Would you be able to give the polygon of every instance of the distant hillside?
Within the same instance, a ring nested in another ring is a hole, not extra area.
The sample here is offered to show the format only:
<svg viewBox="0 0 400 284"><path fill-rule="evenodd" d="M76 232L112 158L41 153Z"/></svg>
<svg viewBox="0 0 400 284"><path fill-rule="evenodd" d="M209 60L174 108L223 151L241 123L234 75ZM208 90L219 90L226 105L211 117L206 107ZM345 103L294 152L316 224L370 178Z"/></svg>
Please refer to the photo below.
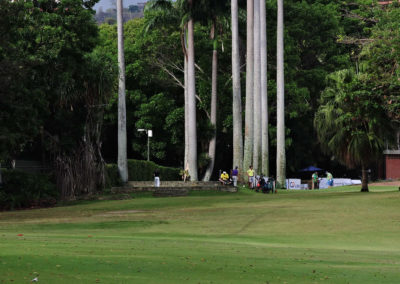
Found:
<svg viewBox="0 0 400 284"><path fill-rule="evenodd" d="M104 11L102 6L100 6L96 11L96 13L95 18L97 23L100 24L105 23L112 24L116 23L116 8L109 8ZM130 4L128 8L123 8L123 21L125 22L135 18L139 18L143 17L143 12L146 2L142 2L144 3L139 3L131 5Z"/></svg>

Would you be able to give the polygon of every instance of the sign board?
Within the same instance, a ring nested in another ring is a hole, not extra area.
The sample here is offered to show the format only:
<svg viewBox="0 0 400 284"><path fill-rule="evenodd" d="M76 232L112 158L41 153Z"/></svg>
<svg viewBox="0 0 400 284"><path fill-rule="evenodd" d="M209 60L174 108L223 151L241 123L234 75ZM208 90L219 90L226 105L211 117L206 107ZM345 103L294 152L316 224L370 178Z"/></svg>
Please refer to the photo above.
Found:
<svg viewBox="0 0 400 284"><path fill-rule="evenodd" d="M351 179L343 178L335 178L333 179L334 181L333 186L335 187L342 186L346 186L356 184ZM322 178L320 179L319 188L322 189L328 188L328 183L327 178Z"/></svg>
<svg viewBox="0 0 400 284"><path fill-rule="evenodd" d="M301 184L301 189L308 189L308 184Z"/></svg>
<svg viewBox="0 0 400 284"><path fill-rule="evenodd" d="M351 179L341 178L336 178L338 179L334 179L334 186L344 186L351 185L353 184Z"/></svg>
<svg viewBox="0 0 400 284"><path fill-rule="evenodd" d="M294 189L299 190L297 189L302 189L301 186L301 179L286 179L286 188L289 189Z"/></svg>

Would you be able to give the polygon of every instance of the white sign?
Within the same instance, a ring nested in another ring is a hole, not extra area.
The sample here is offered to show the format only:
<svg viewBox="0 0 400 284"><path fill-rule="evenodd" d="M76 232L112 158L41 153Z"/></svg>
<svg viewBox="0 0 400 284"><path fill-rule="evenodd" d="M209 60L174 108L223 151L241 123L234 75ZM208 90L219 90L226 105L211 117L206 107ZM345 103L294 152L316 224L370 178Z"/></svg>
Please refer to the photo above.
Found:
<svg viewBox="0 0 400 284"><path fill-rule="evenodd" d="M301 184L301 189L308 189L308 184Z"/></svg>
<svg viewBox="0 0 400 284"><path fill-rule="evenodd" d="M320 178L319 181L319 189L323 189L328 188L328 183L327 178Z"/></svg>
<svg viewBox="0 0 400 284"><path fill-rule="evenodd" d="M286 188L289 189L302 189L301 186L301 179L287 179L286 182Z"/></svg>
<svg viewBox="0 0 400 284"><path fill-rule="evenodd" d="M308 189L308 184L301 184L301 179L286 179L286 188L289 189L293 189L297 190L302 189ZM346 178L334 178L334 180L333 187L344 186L354 185L358 185L361 184L361 180L353 180ZM325 189L329 187L327 178L319 178L319 188L321 189Z"/></svg>
<svg viewBox="0 0 400 284"><path fill-rule="evenodd" d="M339 179L334 179L334 186L344 186L351 185L353 184L351 179L343 178L337 178Z"/></svg>
<svg viewBox="0 0 400 284"><path fill-rule="evenodd" d="M358 184L355 182L357 182L356 180L352 181L351 179L343 178L334 178L333 181L333 187L344 186L352 185L354 184ZM327 178L322 178L320 179L319 188L322 189L328 188L328 183Z"/></svg>

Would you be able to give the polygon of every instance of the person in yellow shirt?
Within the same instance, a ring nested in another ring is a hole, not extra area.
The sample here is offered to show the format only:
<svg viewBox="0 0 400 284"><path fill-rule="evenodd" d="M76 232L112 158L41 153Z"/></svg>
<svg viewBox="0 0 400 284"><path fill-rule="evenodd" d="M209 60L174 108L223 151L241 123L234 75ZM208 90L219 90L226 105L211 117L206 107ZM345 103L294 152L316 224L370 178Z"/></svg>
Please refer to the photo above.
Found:
<svg viewBox="0 0 400 284"><path fill-rule="evenodd" d="M219 180L222 184L223 185L228 184L229 182L229 176L226 171L222 171L224 172L222 173Z"/></svg>
<svg viewBox="0 0 400 284"><path fill-rule="evenodd" d="M254 171L252 165L250 165L249 168L249 170L247 170L248 180L249 188L254 188Z"/></svg>

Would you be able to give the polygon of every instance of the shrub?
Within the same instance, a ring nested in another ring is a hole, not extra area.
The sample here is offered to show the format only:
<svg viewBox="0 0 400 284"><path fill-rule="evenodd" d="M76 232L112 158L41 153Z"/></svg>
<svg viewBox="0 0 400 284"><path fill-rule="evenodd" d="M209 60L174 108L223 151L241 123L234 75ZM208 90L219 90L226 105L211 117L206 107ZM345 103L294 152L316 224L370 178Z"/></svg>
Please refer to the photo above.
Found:
<svg viewBox="0 0 400 284"><path fill-rule="evenodd" d="M128 160L128 165L129 181L146 181L153 180L153 175L156 168L160 173L160 178L165 181L170 180L180 180L180 169L176 168L160 166L151 161L137 160ZM107 187L118 186L122 185L119 175L117 165L113 164L108 164L106 168L107 170L107 179L106 183Z"/></svg>
<svg viewBox="0 0 400 284"><path fill-rule="evenodd" d="M118 166L115 164L106 164L106 188L110 188L114 186L121 186L122 184L122 182L120 178L118 170Z"/></svg>
<svg viewBox="0 0 400 284"><path fill-rule="evenodd" d="M144 181L153 180L153 174L157 168L160 174L160 179L165 181L172 180L180 180L180 174L179 176L180 169L176 168L168 167L161 166L154 163L155 162L140 160L128 160L128 166L129 180L134 181Z"/></svg>
<svg viewBox="0 0 400 284"><path fill-rule="evenodd" d="M51 177L46 174L31 174L16 170L6 170L2 170L3 185L0 189L0 210L6 210L20 208L26 208L40 206L46 206L55 205L58 194L55 184L51 181Z"/></svg>

